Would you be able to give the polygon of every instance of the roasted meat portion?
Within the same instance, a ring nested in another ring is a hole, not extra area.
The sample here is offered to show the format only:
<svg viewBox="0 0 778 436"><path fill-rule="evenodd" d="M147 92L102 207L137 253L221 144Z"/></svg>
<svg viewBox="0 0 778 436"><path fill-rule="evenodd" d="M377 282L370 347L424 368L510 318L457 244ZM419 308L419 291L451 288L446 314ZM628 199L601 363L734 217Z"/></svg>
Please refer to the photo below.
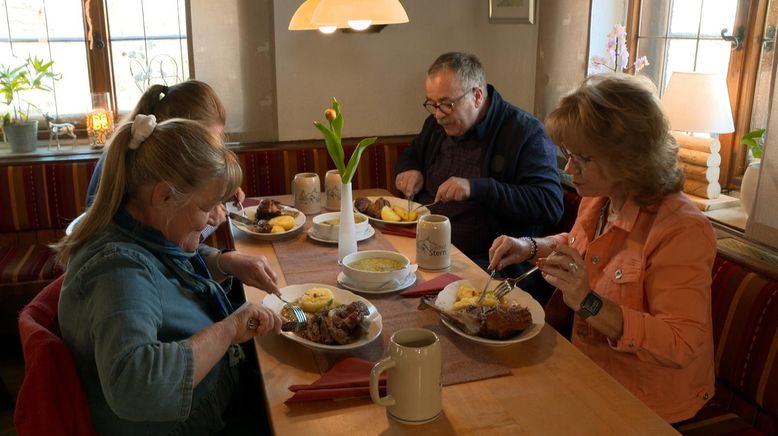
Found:
<svg viewBox="0 0 778 436"><path fill-rule="evenodd" d="M255 223L254 227L254 231L260 233L270 233L272 230L272 225L270 225L268 221L264 219L260 219Z"/></svg>
<svg viewBox="0 0 778 436"><path fill-rule="evenodd" d="M359 212L369 216L377 219L381 219L381 209L385 206L392 206L387 200L382 197L380 197L374 201L372 201L365 197L358 197L354 203L356 208Z"/></svg>
<svg viewBox="0 0 778 436"><path fill-rule="evenodd" d="M256 217L257 221L264 220L268 220L281 214L281 210L278 202L271 199L265 198L261 198L256 210Z"/></svg>
<svg viewBox="0 0 778 436"><path fill-rule="evenodd" d="M506 307L498 306L494 306L486 308L481 308L474 306L470 306L457 311L466 316L472 316L480 321L480 329L477 336L492 339L505 339L516 335L532 325L532 318L528 309L520 306L512 306Z"/></svg>
<svg viewBox="0 0 778 436"><path fill-rule="evenodd" d="M446 319L455 325L461 330L469 334L491 339L507 339L520 333L532 325L532 316L528 309L519 305L482 307L476 306L469 306L453 311L447 311L436 305L434 301L435 296L426 296L421 299L419 307L420 310L431 308L438 312L442 318Z"/></svg>
<svg viewBox="0 0 778 436"><path fill-rule="evenodd" d="M296 332L301 336L314 342L329 345L337 344L342 345L352 343L367 333L361 323L369 313L367 306L362 301L356 301L346 305L341 305L334 307L325 307L309 317L304 329Z"/></svg>
<svg viewBox="0 0 778 436"><path fill-rule="evenodd" d="M359 197L355 199L354 204L355 208L361 213L366 214L368 209L372 204L371 200L365 197Z"/></svg>

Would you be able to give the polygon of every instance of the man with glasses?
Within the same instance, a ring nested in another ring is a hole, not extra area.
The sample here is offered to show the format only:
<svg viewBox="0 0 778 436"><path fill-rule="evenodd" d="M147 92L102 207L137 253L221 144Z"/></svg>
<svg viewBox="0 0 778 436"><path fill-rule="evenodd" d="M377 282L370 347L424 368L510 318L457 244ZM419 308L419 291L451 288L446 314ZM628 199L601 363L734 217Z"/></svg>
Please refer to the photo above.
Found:
<svg viewBox="0 0 778 436"><path fill-rule="evenodd" d="M430 113L420 133L399 157L395 169L397 190L421 203L439 202L431 207L432 212L448 216L452 225L452 243L482 267L488 266L488 251L494 238L503 234L516 237L542 235L545 229L557 223L563 212L562 192L554 145L544 132L542 123L530 114L505 101L492 85L487 85L483 68L477 57L471 54L452 52L439 56L427 71L425 109ZM528 267L526 263L502 273L506 275L518 274ZM535 297L542 301L546 296L538 291Z"/></svg>

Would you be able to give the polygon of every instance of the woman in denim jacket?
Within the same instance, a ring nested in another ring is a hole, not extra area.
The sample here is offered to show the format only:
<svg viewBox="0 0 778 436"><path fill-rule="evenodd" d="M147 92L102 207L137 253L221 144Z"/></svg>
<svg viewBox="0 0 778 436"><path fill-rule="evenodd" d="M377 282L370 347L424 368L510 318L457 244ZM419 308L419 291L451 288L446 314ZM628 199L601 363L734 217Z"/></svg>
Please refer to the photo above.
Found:
<svg viewBox="0 0 778 436"><path fill-rule="evenodd" d="M72 352L88 397L95 429L102 434L207 434L223 431L230 432L242 422L257 418L239 413L242 390L240 363L243 354L237 344L266 333L279 332L282 319L267 309L249 302L235 309L218 282L238 265L224 262L219 251L199 244L200 233L224 201L234 195L243 176L236 157L207 128L192 120L172 119L157 124L154 116L140 115L118 129L107 152L100 190L82 222L58 244L59 258L67 266L58 311L62 337Z"/></svg>

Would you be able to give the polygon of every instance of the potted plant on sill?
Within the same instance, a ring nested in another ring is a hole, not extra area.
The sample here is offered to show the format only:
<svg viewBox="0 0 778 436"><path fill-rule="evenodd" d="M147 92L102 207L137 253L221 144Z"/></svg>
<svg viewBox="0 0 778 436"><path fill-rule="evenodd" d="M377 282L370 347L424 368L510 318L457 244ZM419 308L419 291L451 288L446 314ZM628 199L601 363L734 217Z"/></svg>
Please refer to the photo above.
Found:
<svg viewBox="0 0 778 436"><path fill-rule="evenodd" d="M744 135L741 139L741 143L749 147L753 159L747 166L742 179L740 193L741 205L746 214L750 214L756 192L759 175L761 158L764 146L764 129L756 129Z"/></svg>
<svg viewBox="0 0 778 436"><path fill-rule="evenodd" d="M10 110L3 115L2 120L3 133L13 152L29 152L34 151L37 145L37 139L38 121L29 119L30 108L37 108L37 106L22 96L31 91L53 91L48 82L59 80L62 76L51 71L53 61L45 62L37 57L29 56L18 65L0 64L0 92L6 106L10 106Z"/></svg>

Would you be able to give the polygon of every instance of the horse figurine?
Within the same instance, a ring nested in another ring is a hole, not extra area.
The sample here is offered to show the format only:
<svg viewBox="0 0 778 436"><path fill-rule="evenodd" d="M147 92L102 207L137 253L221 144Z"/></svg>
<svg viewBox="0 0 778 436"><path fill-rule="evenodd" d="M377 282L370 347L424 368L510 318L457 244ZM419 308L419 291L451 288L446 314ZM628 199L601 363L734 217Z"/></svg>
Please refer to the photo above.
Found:
<svg viewBox="0 0 778 436"><path fill-rule="evenodd" d="M50 135L48 147L51 151L52 142L56 140L57 150L61 150L60 143L60 135L67 135L73 139L72 145L75 146L77 142L77 136L75 132L75 126L71 123L54 123L54 118L46 114L45 117L48 123Z"/></svg>

